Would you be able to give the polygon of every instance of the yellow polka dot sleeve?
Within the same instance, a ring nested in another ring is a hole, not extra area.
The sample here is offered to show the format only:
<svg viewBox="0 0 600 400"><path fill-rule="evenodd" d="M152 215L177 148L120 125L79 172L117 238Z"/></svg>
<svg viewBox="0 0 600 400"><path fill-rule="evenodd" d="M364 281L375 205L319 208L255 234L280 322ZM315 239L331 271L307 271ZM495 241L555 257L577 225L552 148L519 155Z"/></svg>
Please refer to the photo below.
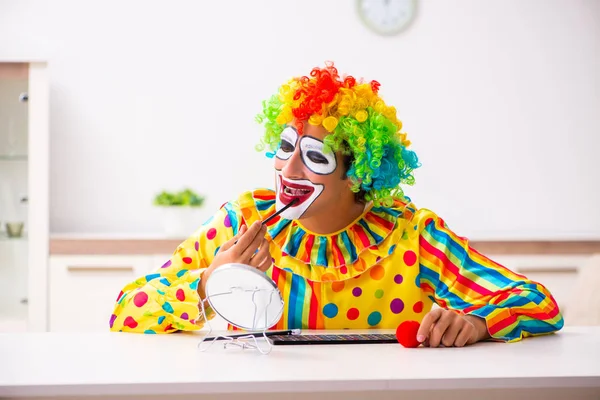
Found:
<svg viewBox="0 0 600 400"><path fill-rule="evenodd" d="M169 260L156 270L127 284L120 293L110 319L110 331L146 333L151 334L168 333L180 330L190 331L200 329L204 322L200 313L198 288L202 273L210 264L221 245L234 236L238 230L238 213L227 203L218 212L193 234L179 245ZM209 319L215 314L207 307L206 312Z"/></svg>

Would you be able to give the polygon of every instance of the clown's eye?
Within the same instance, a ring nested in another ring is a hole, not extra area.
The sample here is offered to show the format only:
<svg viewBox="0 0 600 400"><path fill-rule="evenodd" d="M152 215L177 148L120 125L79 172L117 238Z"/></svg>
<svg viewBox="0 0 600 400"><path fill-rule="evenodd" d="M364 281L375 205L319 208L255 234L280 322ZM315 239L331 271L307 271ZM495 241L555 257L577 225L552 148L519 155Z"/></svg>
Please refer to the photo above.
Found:
<svg viewBox="0 0 600 400"><path fill-rule="evenodd" d="M326 175L331 173L336 170L336 159L335 154L331 151L325 152L323 142L315 138L309 136L305 136L300 141L300 147L302 159L305 165L314 173L321 175Z"/></svg>
<svg viewBox="0 0 600 400"><path fill-rule="evenodd" d="M307 158L314 163L319 164L327 164L330 162L326 159L324 155L318 152L314 151L308 151L306 154Z"/></svg>
<svg viewBox="0 0 600 400"><path fill-rule="evenodd" d="M283 130L281 134L279 147L276 153L276 157L282 160L288 160L292 155L295 149L296 144L298 139L298 135L296 129L288 126Z"/></svg>
<svg viewBox="0 0 600 400"><path fill-rule="evenodd" d="M282 140L280 144L280 149L284 152L289 153L294 151L294 146L289 142L285 140Z"/></svg>

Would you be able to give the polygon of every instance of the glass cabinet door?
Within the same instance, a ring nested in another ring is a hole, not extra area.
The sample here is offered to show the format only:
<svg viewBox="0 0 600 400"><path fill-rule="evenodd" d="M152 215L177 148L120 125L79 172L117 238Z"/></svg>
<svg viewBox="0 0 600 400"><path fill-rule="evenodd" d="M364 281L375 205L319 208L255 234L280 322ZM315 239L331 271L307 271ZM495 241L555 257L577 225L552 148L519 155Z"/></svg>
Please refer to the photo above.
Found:
<svg viewBox="0 0 600 400"><path fill-rule="evenodd" d="M28 175L28 68L28 63L0 63L0 332L25 330L27 325L28 255Z"/></svg>

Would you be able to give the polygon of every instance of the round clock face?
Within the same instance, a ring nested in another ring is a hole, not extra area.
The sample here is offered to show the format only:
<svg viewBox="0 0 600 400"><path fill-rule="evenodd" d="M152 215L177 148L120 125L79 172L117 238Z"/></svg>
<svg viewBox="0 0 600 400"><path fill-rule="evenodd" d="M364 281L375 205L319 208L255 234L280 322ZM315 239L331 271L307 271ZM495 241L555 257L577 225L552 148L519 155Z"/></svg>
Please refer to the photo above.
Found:
<svg viewBox="0 0 600 400"><path fill-rule="evenodd" d="M378 33L384 35L391 35L399 32L409 25L415 15L416 9L416 0L356 0L359 14L363 21L369 28Z"/></svg>

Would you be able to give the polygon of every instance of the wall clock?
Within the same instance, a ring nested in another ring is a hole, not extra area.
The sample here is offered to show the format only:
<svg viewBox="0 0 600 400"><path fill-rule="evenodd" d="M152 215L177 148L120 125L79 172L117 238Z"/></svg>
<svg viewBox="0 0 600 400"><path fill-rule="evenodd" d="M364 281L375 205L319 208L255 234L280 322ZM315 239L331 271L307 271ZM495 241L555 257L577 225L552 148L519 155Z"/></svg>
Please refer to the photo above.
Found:
<svg viewBox="0 0 600 400"><path fill-rule="evenodd" d="M417 4L417 0L356 0L358 14L363 22L368 28L377 33L383 35L394 35L404 30L412 21L416 13Z"/></svg>

